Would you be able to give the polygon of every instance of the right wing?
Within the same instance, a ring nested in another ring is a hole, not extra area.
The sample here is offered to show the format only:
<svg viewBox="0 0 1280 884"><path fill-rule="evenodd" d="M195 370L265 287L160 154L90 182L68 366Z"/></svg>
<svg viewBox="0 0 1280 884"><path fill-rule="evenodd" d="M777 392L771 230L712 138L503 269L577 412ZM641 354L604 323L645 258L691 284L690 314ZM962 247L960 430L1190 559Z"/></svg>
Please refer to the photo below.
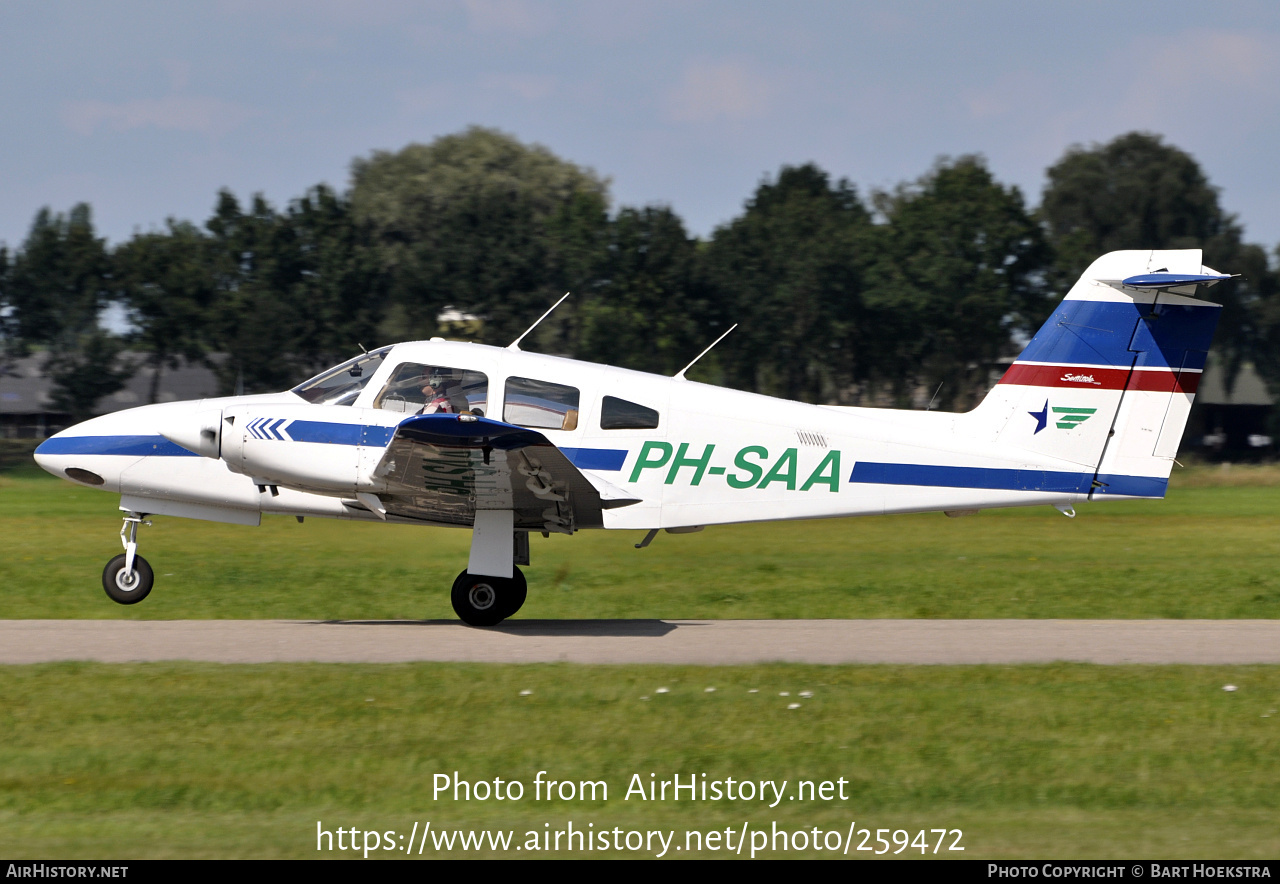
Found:
<svg viewBox="0 0 1280 884"><path fill-rule="evenodd" d="M474 523L476 510L513 510L515 529L570 533L580 528L603 527L602 510L640 502L625 491L600 479L586 476L548 438L533 430L468 414L436 414L411 417L399 424L372 476L384 482L387 488L376 496L389 515L467 527Z"/></svg>

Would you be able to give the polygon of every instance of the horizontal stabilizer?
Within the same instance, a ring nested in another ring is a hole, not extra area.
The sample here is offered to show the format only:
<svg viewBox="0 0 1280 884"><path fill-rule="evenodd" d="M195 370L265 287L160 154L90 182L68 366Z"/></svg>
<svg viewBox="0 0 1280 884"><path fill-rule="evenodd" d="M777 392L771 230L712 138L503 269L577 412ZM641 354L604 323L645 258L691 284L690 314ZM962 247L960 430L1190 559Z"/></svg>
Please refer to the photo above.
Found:
<svg viewBox="0 0 1280 884"><path fill-rule="evenodd" d="M1234 275L1211 272L1194 274L1188 273L1175 273L1161 271L1130 276L1121 280L1099 280L1115 287L1187 295L1194 295L1200 286L1208 287L1224 280L1231 279Z"/></svg>

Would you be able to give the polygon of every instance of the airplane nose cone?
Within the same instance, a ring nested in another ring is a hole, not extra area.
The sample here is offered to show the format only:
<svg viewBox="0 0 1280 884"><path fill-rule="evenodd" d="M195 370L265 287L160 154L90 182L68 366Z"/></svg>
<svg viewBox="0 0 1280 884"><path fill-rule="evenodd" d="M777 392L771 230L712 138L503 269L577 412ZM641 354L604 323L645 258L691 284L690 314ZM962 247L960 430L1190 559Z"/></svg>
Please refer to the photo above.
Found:
<svg viewBox="0 0 1280 884"><path fill-rule="evenodd" d="M114 425L112 416L100 416L70 427L44 440L35 450L34 459L41 468L53 475L96 487L106 486L111 491L118 487L119 467L114 458L104 457L110 450L104 442L119 437L120 429Z"/></svg>
<svg viewBox="0 0 1280 884"><path fill-rule="evenodd" d="M74 428L69 428L47 438L37 446L33 455L37 465L46 471L61 478L64 476L61 452L68 438L67 434Z"/></svg>

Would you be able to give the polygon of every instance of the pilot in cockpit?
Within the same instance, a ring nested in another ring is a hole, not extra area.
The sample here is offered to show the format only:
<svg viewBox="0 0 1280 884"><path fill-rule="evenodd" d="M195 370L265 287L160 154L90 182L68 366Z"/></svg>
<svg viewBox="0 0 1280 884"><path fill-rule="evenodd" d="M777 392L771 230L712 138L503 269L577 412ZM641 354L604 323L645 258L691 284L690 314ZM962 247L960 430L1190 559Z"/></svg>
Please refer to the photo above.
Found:
<svg viewBox="0 0 1280 884"><path fill-rule="evenodd" d="M422 375L423 385L420 389L424 397L424 406L420 409L419 414L448 413L453 412L447 393L447 381L438 369L427 368Z"/></svg>
<svg viewBox="0 0 1280 884"><path fill-rule="evenodd" d="M450 413L461 413L468 410L468 402L460 387L458 378L454 377L454 372L448 369L434 368L427 368L423 373L424 384L421 388L425 402L419 414Z"/></svg>
<svg viewBox="0 0 1280 884"><path fill-rule="evenodd" d="M420 415L442 413L454 414L469 413L480 416L480 410L471 406L470 396L475 398L478 404L484 400L485 379L482 374L456 368L410 363L404 363L397 367L379 395L374 400L373 407L408 414Z"/></svg>

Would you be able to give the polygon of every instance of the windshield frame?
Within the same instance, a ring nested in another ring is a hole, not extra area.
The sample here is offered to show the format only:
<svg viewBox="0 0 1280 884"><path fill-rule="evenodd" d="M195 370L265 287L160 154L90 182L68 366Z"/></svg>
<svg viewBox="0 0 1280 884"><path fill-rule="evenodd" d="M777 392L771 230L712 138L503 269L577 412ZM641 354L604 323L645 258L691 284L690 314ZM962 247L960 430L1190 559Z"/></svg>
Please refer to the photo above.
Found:
<svg viewBox="0 0 1280 884"><path fill-rule="evenodd" d="M313 404L326 405L353 405L378 371L395 345L388 345L364 353L318 374L291 389L292 393ZM323 382L338 379L344 374L349 376L352 369L357 366L361 368L361 377L350 379L350 383L340 383L327 388Z"/></svg>

